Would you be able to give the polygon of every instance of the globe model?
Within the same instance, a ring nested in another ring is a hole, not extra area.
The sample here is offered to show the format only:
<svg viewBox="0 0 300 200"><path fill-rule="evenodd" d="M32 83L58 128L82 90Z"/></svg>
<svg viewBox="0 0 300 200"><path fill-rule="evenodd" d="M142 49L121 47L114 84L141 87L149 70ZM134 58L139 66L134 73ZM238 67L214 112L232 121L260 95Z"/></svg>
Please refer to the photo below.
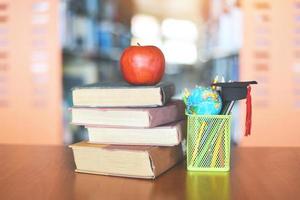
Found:
<svg viewBox="0 0 300 200"><path fill-rule="evenodd" d="M220 113L222 106L222 101L220 96L218 92L209 87L195 87L197 88L193 89L187 99L187 111L189 114L208 115L216 115Z"/></svg>

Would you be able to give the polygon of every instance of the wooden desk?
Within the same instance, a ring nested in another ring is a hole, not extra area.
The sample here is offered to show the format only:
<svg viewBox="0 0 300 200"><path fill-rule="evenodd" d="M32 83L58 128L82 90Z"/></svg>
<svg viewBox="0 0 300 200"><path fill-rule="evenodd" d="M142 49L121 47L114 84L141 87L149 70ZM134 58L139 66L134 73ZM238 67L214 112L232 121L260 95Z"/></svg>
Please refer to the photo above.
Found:
<svg viewBox="0 0 300 200"><path fill-rule="evenodd" d="M230 173L205 173L187 172L183 163L178 165L154 181L81 174L73 172L74 167L71 150L66 147L54 146L24 146L0 145L0 199L40 199L38 200L47 199L86 199L90 200L97 199L127 199L152 200L161 199L165 200L172 199L201 199L264 199L300 199L300 148L235 148L232 154L232 169Z"/></svg>

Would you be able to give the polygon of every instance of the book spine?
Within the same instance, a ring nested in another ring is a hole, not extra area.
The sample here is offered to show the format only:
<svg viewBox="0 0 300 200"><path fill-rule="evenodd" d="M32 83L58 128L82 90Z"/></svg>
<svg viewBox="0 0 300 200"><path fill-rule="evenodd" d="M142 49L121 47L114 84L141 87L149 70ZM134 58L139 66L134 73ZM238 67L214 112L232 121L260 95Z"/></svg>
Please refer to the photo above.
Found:
<svg viewBox="0 0 300 200"><path fill-rule="evenodd" d="M179 121L185 119L184 109L184 105L182 101L177 101L172 105L158 108L154 110L149 110L149 128L151 128L162 125L167 124L173 122Z"/></svg>
<svg viewBox="0 0 300 200"><path fill-rule="evenodd" d="M169 169L173 167L184 158L183 153L182 146L180 143L179 145L171 147L159 147L153 148L149 150L149 156L151 161L151 165L153 172L155 176L156 177L167 171Z"/></svg>
<svg viewBox="0 0 300 200"><path fill-rule="evenodd" d="M179 142L180 142L186 138L187 126L187 120L183 120L183 122L182 120L179 126L177 124L176 128L177 136Z"/></svg>

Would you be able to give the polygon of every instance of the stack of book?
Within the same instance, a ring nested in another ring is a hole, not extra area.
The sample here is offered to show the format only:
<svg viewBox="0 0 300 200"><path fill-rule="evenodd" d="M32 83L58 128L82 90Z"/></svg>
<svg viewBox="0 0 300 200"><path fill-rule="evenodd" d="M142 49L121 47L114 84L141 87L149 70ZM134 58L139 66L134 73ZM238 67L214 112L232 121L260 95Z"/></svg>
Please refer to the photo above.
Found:
<svg viewBox="0 0 300 200"><path fill-rule="evenodd" d="M86 126L88 132L89 140L70 145L73 151L77 172L141 178L146 178L153 179L169 169L179 162L183 157L182 141L185 139L186 125L183 102L179 100L170 100L174 93L175 88L172 83L161 83L155 86L131 86L125 83L99 83L82 87L74 88L72 92L73 97L72 120L73 124Z"/></svg>

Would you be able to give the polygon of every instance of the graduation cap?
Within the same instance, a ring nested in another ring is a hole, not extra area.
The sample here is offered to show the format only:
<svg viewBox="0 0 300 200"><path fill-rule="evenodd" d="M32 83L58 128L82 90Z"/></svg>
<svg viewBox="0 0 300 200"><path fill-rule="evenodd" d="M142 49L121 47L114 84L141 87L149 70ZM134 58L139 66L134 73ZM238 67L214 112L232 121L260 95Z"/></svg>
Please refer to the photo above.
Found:
<svg viewBox="0 0 300 200"><path fill-rule="evenodd" d="M227 82L213 83L212 86L216 86L221 87L221 96L223 101L226 101L222 110L222 114L230 114L232 108L235 101L239 100L246 99L247 112L246 113L246 129L245 134L246 136L250 135L251 129L252 106L251 103L251 84L257 84L257 82L255 81L248 81L244 82Z"/></svg>
<svg viewBox="0 0 300 200"><path fill-rule="evenodd" d="M247 97L247 89L250 84L257 84L257 82L255 81L249 81L245 82L233 82L213 83L212 86L218 86L222 88L221 92L221 96L224 102L225 101L234 101L244 99Z"/></svg>

